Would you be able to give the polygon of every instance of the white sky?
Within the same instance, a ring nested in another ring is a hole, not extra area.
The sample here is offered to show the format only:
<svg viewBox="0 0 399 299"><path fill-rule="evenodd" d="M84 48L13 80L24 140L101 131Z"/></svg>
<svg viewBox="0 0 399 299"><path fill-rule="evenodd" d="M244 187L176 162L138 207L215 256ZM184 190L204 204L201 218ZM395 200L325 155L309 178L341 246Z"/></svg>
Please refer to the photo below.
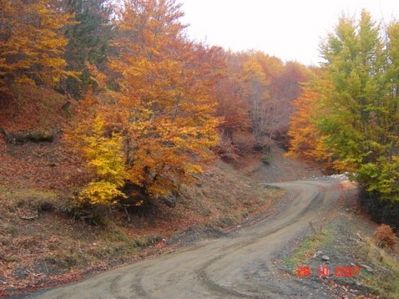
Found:
<svg viewBox="0 0 399 299"><path fill-rule="evenodd" d="M327 33L332 31L342 13L351 16L357 16L363 8L371 12L376 20L386 23L393 19L399 19L399 0L179 0L183 5L183 11L185 12L184 23L189 24L188 33L192 38L198 41L203 41L211 45L216 45L236 51L251 49L261 50L268 54L277 56L284 60L295 60L307 64L316 64L320 61L318 49L321 41Z"/></svg>

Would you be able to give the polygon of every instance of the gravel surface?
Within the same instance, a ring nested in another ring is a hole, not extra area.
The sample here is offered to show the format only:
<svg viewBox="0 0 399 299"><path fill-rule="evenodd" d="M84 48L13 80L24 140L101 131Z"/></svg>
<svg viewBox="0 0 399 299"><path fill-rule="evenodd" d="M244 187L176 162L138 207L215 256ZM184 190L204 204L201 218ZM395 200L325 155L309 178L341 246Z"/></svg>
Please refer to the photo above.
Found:
<svg viewBox="0 0 399 299"><path fill-rule="evenodd" d="M315 279L303 280L283 273L274 262L274 258L281 252L287 251L295 239L309 229L309 223L325 218L340 207L338 203L340 196L346 191L339 187L339 179L331 178L323 180L288 182L276 185L287 190L286 198L278 204L276 213L250 226L246 226L221 238L201 241L174 253L143 261L132 265L95 276L79 283L63 287L27 297L28 298L175 298L337 298L330 290Z"/></svg>

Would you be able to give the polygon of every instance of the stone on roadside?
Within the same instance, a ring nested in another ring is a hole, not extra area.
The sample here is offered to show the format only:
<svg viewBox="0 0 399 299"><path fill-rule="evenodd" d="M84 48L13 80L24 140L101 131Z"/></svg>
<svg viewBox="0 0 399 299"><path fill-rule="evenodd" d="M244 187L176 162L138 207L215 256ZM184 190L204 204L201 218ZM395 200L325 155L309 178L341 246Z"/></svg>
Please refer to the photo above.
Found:
<svg viewBox="0 0 399 299"><path fill-rule="evenodd" d="M315 258L323 254L324 253L320 250L316 252L313 256L313 258Z"/></svg>
<svg viewBox="0 0 399 299"><path fill-rule="evenodd" d="M371 273L375 272L374 271L370 266L363 264L359 265L367 271Z"/></svg>
<svg viewBox="0 0 399 299"><path fill-rule="evenodd" d="M328 261L331 259L326 255L324 255L320 258L322 258L322 261Z"/></svg>

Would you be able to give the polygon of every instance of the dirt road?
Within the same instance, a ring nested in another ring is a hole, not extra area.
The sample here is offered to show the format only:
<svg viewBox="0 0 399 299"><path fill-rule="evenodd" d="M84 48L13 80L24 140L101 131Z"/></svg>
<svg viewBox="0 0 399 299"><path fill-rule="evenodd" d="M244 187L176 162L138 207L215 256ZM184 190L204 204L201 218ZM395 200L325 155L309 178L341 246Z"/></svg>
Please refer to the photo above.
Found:
<svg viewBox="0 0 399 299"><path fill-rule="evenodd" d="M327 181L307 181L277 184L288 191L285 199L278 205L278 212L251 226L245 227L222 238L203 241L174 253L147 260L122 268L95 276L79 283L48 291L29 298L107 298L221 298L334 298L333 294L312 279L301 280L289 275L284 275L273 262L274 258L282 252L287 252L292 241L309 230L309 222L317 223L330 215L335 210L342 191L337 180Z"/></svg>

